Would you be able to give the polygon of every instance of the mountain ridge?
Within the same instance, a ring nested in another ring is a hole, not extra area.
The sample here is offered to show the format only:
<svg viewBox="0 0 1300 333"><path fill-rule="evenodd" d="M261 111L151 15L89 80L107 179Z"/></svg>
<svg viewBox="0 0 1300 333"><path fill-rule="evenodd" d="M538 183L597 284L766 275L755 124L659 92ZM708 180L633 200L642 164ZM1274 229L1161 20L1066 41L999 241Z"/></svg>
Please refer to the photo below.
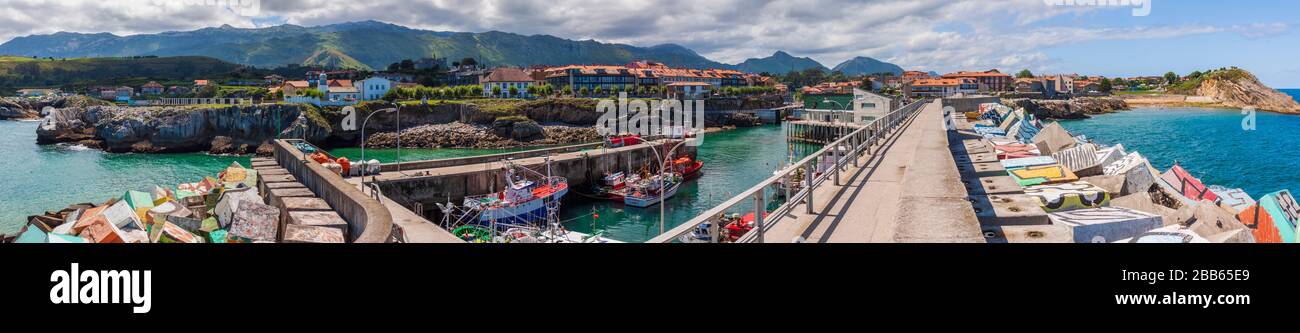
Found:
<svg viewBox="0 0 1300 333"><path fill-rule="evenodd" d="M17 37L0 45L0 54L62 58L151 56L206 56L238 64L260 67L274 67L292 64L311 66L336 66L380 71L389 64L405 59L444 57L450 62L469 57L475 58L480 64L518 66L580 64L620 64L640 60L652 60L676 67L736 69L752 73L768 72L774 74L816 68L829 72L827 67L807 57L796 57L781 50L766 58L752 58L735 65L712 60L680 44L666 43L646 47L589 40L572 40L545 34L525 35L494 30L483 32L458 32L423 30L380 21L368 20L307 27L289 24L257 28L240 28L227 25L190 30L119 36L108 32L94 33L59 32L48 34Z"/></svg>

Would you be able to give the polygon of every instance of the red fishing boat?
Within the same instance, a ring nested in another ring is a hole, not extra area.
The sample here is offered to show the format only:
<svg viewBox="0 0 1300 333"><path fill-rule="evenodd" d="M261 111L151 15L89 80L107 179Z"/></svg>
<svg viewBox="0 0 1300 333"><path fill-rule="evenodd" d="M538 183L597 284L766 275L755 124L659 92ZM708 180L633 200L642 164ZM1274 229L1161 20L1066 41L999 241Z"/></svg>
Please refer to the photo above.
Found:
<svg viewBox="0 0 1300 333"><path fill-rule="evenodd" d="M684 179L688 180L697 178L702 175L701 169L702 170L703 165L702 161L694 160L688 156L679 158L673 162L674 171L682 175Z"/></svg>
<svg viewBox="0 0 1300 333"><path fill-rule="evenodd" d="M623 134L625 135L612 136L607 139L610 147L613 148L621 147L630 145L634 145L642 143L643 141L640 135L630 134Z"/></svg>

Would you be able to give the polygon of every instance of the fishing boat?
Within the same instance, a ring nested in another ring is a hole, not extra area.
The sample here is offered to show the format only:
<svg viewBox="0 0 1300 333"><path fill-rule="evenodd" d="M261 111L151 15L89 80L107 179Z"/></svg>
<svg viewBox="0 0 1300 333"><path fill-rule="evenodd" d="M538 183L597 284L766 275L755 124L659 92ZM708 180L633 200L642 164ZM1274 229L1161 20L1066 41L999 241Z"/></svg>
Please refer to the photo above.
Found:
<svg viewBox="0 0 1300 333"><path fill-rule="evenodd" d="M608 174L603 178L601 183L596 187L595 192L596 197L619 202L623 201L628 189L627 184L639 182L641 177L635 174L628 176L622 172L615 172L617 173Z"/></svg>
<svg viewBox="0 0 1300 333"><path fill-rule="evenodd" d="M706 222L698 225L689 233L679 236L677 241L684 243L711 243L712 237L710 230L711 226L711 222Z"/></svg>
<svg viewBox="0 0 1300 333"><path fill-rule="evenodd" d="M632 134L626 134L622 135L612 136L607 138L608 146L612 148L634 145L642 143L643 141L640 135Z"/></svg>
<svg viewBox="0 0 1300 333"><path fill-rule="evenodd" d="M597 232L593 234L588 234L574 231L570 231L561 227L553 226L554 227L542 229L533 227L521 227L511 228L497 237L497 242L502 243L622 243L615 240L603 237L603 232Z"/></svg>
<svg viewBox="0 0 1300 333"><path fill-rule="evenodd" d="M689 180L697 178L702 175L703 162L693 159L688 156L679 158L673 162L674 167L674 171L682 175L683 179Z"/></svg>
<svg viewBox="0 0 1300 333"><path fill-rule="evenodd" d="M526 226L546 221L548 214L548 206L557 204L569 190L567 178L550 176L550 162L548 157L546 161L547 174L543 175L507 162L505 177L507 188L500 192L486 195L465 197L464 206L478 214L478 224L492 226L499 229L520 226ZM533 172L536 179L529 179L520 173Z"/></svg>
<svg viewBox="0 0 1300 333"><path fill-rule="evenodd" d="M659 203L661 199L665 200L675 195L682 182L681 175L676 173L670 173L666 175L657 175L629 185L627 189L627 193L624 197L624 204L628 206L643 208L652 206Z"/></svg>

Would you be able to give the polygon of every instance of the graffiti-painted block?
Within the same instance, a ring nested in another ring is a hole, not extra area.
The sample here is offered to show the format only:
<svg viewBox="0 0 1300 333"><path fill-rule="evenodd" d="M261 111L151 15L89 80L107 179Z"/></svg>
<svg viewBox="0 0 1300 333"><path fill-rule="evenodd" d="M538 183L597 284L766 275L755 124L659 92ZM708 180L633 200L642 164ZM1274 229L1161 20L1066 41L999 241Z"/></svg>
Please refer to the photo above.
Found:
<svg viewBox="0 0 1300 333"><path fill-rule="evenodd" d="M1023 168L1025 167L1057 164L1057 161L1052 156L1041 156L1037 157L1021 158L1003 160L1000 162L1005 169Z"/></svg>
<svg viewBox="0 0 1300 333"><path fill-rule="evenodd" d="M1097 152L1097 156L1098 164L1104 167L1109 165L1122 159L1128 154L1122 144L1118 144L1111 147L1100 148Z"/></svg>
<svg viewBox="0 0 1300 333"><path fill-rule="evenodd" d="M966 179L962 179L963 186L965 187L967 194L972 195L1016 194L1020 194L1024 193L1023 188L1018 184L1014 178L1007 176L990 177Z"/></svg>
<svg viewBox="0 0 1300 333"><path fill-rule="evenodd" d="M118 201L100 213L111 223L112 223L120 229L125 230L142 230L145 228L137 213L135 213L125 201Z"/></svg>
<svg viewBox="0 0 1300 333"><path fill-rule="evenodd" d="M286 243L343 243L345 242L343 233L338 229L334 228L302 225L287 225L285 231L283 242Z"/></svg>
<svg viewBox="0 0 1300 333"><path fill-rule="evenodd" d="M1172 168L1161 176L1163 180L1174 187L1174 189L1184 196L1195 201L1207 200L1218 203L1218 196L1211 191L1198 179L1193 176L1179 165L1175 164Z"/></svg>
<svg viewBox="0 0 1300 333"><path fill-rule="evenodd" d="M229 231L229 235L255 241L259 240L276 241L280 216L280 209L249 200L241 200L238 204L238 209L234 213L234 218Z"/></svg>
<svg viewBox="0 0 1300 333"><path fill-rule="evenodd" d="M1277 232L1276 238L1285 243L1297 243L1297 224L1300 223L1300 205L1288 190L1278 191L1261 197L1257 204L1266 214L1273 224ZM1255 216L1261 216L1257 212Z"/></svg>
<svg viewBox="0 0 1300 333"><path fill-rule="evenodd" d="M983 137L989 138L987 137L1003 136L1008 135L1006 131L1002 129L997 127L981 126L977 124L973 129L976 133Z"/></svg>
<svg viewBox="0 0 1300 333"><path fill-rule="evenodd" d="M263 199L250 189L233 189L223 192L215 207L214 212L221 227L226 228L230 226L234 219L234 213L240 207L239 202L246 201L261 203Z"/></svg>
<svg viewBox="0 0 1300 333"><path fill-rule="evenodd" d="M1036 122L1027 119L1020 122L1020 128L1016 132L1015 138L1019 139L1022 143L1032 143L1034 137L1036 137L1042 130Z"/></svg>
<svg viewBox="0 0 1300 333"><path fill-rule="evenodd" d="M1039 149L1043 154L1048 155L1073 147L1077 144L1073 137L1062 127L1057 123L1052 123L1032 137L1032 141Z"/></svg>
<svg viewBox="0 0 1300 333"><path fill-rule="evenodd" d="M1209 243L1208 240L1196 234L1186 227L1181 225L1170 225L1145 232L1135 237L1118 241L1117 243L1154 243L1175 244L1198 243Z"/></svg>
<svg viewBox="0 0 1300 333"><path fill-rule="evenodd" d="M115 225L107 220L102 214L91 219L89 224L80 231L79 235L83 238L92 243L124 243L126 238L120 229Z"/></svg>
<svg viewBox="0 0 1300 333"><path fill-rule="evenodd" d="M1155 176L1150 170L1149 162L1139 153L1134 152L1115 162L1108 165L1103 168L1103 174L1108 175L1123 175L1125 179L1122 195L1146 192L1156 180Z"/></svg>
<svg viewBox="0 0 1300 333"><path fill-rule="evenodd" d="M985 226L1026 225L1042 225L1051 223L1047 213L1041 207L1035 198L1025 195L974 195L970 197L977 217L981 224Z"/></svg>
<svg viewBox="0 0 1300 333"><path fill-rule="evenodd" d="M1239 213L1250 207L1255 205L1256 201L1242 189L1237 188L1231 189L1220 186L1210 186L1210 190L1218 196L1220 200L1220 204L1222 204L1232 208L1238 213Z"/></svg>
<svg viewBox="0 0 1300 333"><path fill-rule="evenodd" d="M1082 176L1090 176L1102 174L1102 167L1097 159L1096 144L1086 143L1075 147L1066 149L1052 155L1059 163L1065 166L1077 175Z"/></svg>
<svg viewBox="0 0 1300 333"><path fill-rule="evenodd" d="M203 243L203 239L196 235L190 232L185 230L181 227L169 222L164 222L161 226L161 231L154 240L154 243Z"/></svg>
<svg viewBox="0 0 1300 333"><path fill-rule="evenodd" d="M1008 169L1008 173L1022 186L1031 186L1045 184L1053 184L1073 182L1080 180L1075 174L1065 167L1059 164L1034 166L1012 169Z"/></svg>
<svg viewBox="0 0 1300 333"><path fill-rule="evenodd" d="M1267 211L1257 204L1240 211L1237 217L1251 232L1255 239L1256 243L1284 243L1283 239L1277 225Z"/></svg>
<svg viewBox="0 0 1300 333"><path fill-rule="evenodd" d="M1108 243L1137 236L1147 231L1161 227L1163 219L1159 216L1129 209L1117 207L1103 207L1099 208L1084 209L1062 212L1048 213L1052 223L1069 227L1072 231L1074 242L1079 243Z"/></svg>
<svg viewBox="0 0 1300 333"><path fill-rule="evenodd" d="M1109 201L1111 196L1105 190L1088 183L1079 181L1070 183L1032 186L1025 188L1025 193L1036 198L1046 212L1059 212L1080 209L1104 207Z"/></svg>
<svg viewBox="0 0 1300 333"><path fill-rule="evenodd" d="M1040 156L1042 156L1036 146L1020 143L1010 143L1012 144L996 145L994 147L994 153L999 160Z"/></svg>

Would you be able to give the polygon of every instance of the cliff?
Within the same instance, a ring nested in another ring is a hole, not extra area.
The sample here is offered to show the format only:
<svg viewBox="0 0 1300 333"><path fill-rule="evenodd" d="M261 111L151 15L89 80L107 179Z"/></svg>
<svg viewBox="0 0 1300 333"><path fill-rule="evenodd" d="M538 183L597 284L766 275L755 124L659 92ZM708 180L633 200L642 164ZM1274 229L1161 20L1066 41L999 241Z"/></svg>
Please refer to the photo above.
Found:
<svg viewBox="0 0 1300 333"><path fill-rule="evenodd" d="M300 137L305 135L309 140L320 141L330 134L328 125L309 120L307 126L299 127L298 118L308 107L286 104L266 104L254 106L203 107L137 107L99 106L59 108L47 115L37 130L39 144L74 142L112 152L162 153L203 151L240 154L251 153L268 141L277 137Z"/></svg>
<svg viewBox="0 0 1300 333"><path fill-rule="evenodd" d="M1109 113L1129 109L1128 105L1124 100L1110 97L1083 97L1066 100L1006 99L1002 103L1017 108L1024 108L1036 117L1043 119L1086 119L1091 115Z"/></svg>
<svg viewBox="0 0 1300 333"><path fill-rule="evenodd" d="M0 98L0 120L17 119L21 120L26 119L40 119L43 115L39 113L46 107L60 108L73 107L85 107L99 105L112 105L112 103L98 99L82 96L71 96L69 97L42 97L36 98L14 97L6 97Z"/></svg>
<svg viewBox="0 0 1300 333"><path fill-rule="evenodd" d="M1238 69L1227 69L1206 74L1196 91L1196 95L1213 98L1221 105L1233 108L1254 107L1259 110L1283 113L1300 114L1300 105L1290 96L1263 85L1255 76L1248 72Z"/></svg>
<svg viewBox="0 0 1300 333"><path fill-rule="evenodd" d="M1263 85L1253 74L1236 67L1209 72L1198 77L1185 80L1169 87L1168 94L1142 95L1126 95L1122 97L1126 102L1135 105L1178 107L1186 106L1197 107L1215 107L1238 108L1255 107L1257 110L1293 114L1300 114L1300 105L1291 96Z"/></svg>

